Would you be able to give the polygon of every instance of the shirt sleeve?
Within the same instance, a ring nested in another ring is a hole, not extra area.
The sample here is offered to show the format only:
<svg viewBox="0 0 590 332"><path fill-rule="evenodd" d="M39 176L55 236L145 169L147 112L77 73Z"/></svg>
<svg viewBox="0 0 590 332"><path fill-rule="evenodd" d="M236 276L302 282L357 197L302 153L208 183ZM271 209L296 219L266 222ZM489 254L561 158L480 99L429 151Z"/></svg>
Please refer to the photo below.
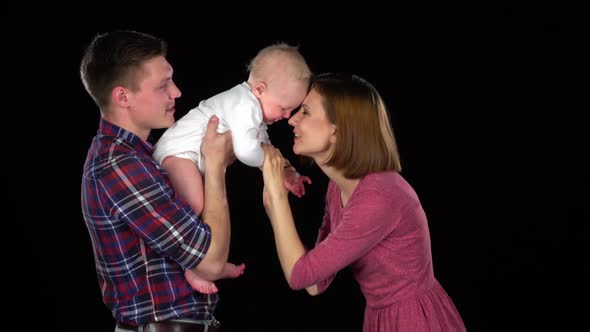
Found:
<svg viewBox="0 0 590 332"><path fill-rule="evenodd" d="M174 260L185 268L192 268L198 265L205 256L211 241L211 231L208 225L200 220L189 206L177 198L169 183L160 170L156 166L154 161L146 157L126 156L114 159L111 163L110 174L104 178L103 189L112 203L113 209L112 213L122 220L155 251Z"/></svg>
<svg viewBox="0 0 590 332"><path fill-rule="evenodd" d="M332 230L320 229L319 242L314 249L310 250L296 262L291 275L290 285L294 289L301 289L316 284L319 291L324 291L332 280L337 272L351 264L364 255L394 230L401 218L400 214L392 211L392 207L385 193L373 190L365 190L364 192L355 194L353 198L349 201L338 222L331 225L338 225ZM326 217L324 217L324 224L327 222ZM322 235L328 230L328 234Z"/></svg>

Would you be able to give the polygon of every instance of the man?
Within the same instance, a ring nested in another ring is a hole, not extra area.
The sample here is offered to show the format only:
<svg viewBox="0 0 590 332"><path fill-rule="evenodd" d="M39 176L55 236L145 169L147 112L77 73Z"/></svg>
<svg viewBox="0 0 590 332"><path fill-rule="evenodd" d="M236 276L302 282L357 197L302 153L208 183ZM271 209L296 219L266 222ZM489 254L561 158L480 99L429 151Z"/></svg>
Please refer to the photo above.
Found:
<svg viewBox="0 0 590 332"><path fill-rule="evenodd" d="M225 191L225 169L234 159L230 133L216 134L218 119L214 118L208 123L207 133L201 148L205 162L205 204L201 220L190 207L176 195L165 170L160 167L152 157L153 147L147 140L152 129L171 127L174 122L175 99L182 94L172 79L173 69L166 59L167 46L164 41L153 36L133 31L115 31L96 36L88 46L82 60L80 70L83 84L100 109L101 115L99 129L90 146L83 171L81 200L83 214L92 242L98 280L105 304L111 311L117 323L115 331L216 331L219 326L213 315L218 299L216 294L202 294L194 291L184 277L185 271L192 270L213 280L219 278L228 257L230 234L229 213Z"/></svg>

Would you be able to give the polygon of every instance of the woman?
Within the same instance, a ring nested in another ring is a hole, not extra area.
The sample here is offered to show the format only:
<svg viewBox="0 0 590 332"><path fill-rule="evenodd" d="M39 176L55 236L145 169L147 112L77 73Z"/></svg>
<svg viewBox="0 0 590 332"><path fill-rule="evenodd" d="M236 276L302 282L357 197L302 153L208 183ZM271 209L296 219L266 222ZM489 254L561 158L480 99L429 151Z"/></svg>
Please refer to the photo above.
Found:
<svg viewBox="0 0 590 332"><path fill-rule="evenodd" d="M293 150L295 154L310 157L330 179L326 199L326 210L315 248L307 251L298 236L288 201L288 193L283 185L284 161L279 151L271 146L265 146L264 179L264 204L273 228L278 255L286 279L292 289L305 289L312 295L320 294L326 289L338 271L350 265L366 300L363 331L464 331L465 327L460 315L450 298L434 276L428 226L425 214L414 190L399 174L401 167L394 136L383 100L371 84L356 76L321 75L314 80L309 93L298 112L289 121L295 135Z"/></svg>

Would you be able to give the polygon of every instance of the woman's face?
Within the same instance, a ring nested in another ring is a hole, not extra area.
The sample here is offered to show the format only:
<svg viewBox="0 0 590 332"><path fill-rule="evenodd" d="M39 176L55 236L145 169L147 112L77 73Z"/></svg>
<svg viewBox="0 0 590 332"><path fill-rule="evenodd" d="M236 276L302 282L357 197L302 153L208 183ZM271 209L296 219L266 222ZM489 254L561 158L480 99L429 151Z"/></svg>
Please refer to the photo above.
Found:
<svg viewBox="0 0 590 332"><path fill-rule="evenodd" d="M323 98L316 90L312 89L304 100L300 110L291 117L288 122L294 129L293 131L295 135L293 149L295 154L308 156L312 158L319 164L328 159L332 152L336 139L336 126L328 120L327 115L322 103Z"/></svg>

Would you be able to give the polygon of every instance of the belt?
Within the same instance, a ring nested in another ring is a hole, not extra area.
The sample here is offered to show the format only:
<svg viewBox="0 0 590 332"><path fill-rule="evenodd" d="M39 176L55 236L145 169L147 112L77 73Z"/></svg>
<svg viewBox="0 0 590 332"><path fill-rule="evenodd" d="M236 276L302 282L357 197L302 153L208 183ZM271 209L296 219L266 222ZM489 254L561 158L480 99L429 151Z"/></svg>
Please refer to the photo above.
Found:
<svg viewBox="0 0 590 332"><path fill-rule="evenodd" d="M142 325L144 332L221 332L221 327L219 322L215 320L212 324L208 326L204 323L196 323L181 321L165 320L167 321L153 322ZM117 327L121 329L132 331L140 331L140 326L135 326L129 325L121 322L117 322Z"/></svg>

